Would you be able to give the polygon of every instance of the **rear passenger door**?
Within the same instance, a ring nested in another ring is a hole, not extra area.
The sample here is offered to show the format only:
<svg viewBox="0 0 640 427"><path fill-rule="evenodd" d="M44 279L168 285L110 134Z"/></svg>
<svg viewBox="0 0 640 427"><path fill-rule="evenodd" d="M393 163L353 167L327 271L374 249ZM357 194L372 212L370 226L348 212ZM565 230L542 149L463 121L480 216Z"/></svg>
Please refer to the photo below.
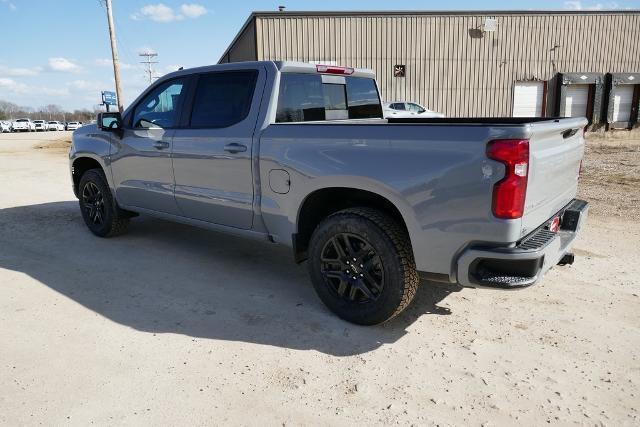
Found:
<svg viewBox="0 0 640 427"><path fill-rule="evenodd" d="M199 74L188 98L187 117L183 127L175 131L172 143L173 168L175 180L175 198L181 213L188 218L244 229L252 228L253 217L253 188L252 157L253 139L265 78L265 70L256 68L230 71L222 71Z"/></svg>

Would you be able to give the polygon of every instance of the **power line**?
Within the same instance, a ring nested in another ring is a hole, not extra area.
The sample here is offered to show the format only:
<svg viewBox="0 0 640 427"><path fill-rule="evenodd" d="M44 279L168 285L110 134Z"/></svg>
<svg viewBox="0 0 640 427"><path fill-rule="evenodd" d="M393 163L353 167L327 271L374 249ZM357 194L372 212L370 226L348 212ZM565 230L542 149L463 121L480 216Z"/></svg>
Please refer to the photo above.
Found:
<svg viewBox="0 0 640 427"><path fill-rule="evenodd" d="M158 64L158 61L151 61L159 55L154 52L143 52L138 54L140 55L138 56L146 58L146 60L139 63L143 64L147 66L146 74L147 73L150 85L157 76L154 75L153 64Z"/></svg>

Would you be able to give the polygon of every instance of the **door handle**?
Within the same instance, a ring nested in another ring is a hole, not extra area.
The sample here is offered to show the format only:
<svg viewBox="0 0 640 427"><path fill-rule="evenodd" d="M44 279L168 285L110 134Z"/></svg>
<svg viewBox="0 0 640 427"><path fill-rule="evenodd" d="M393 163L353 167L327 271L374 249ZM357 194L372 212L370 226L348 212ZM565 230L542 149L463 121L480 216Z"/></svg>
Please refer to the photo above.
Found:
<svg viewBox="0 0 640 427"><path fill-rule="evenodd" d="M232 143L225 145L224 150L230 153L234 153L245 152L247 151L247 147L244 145L236 143Z"/></svg>
<svg viewBox="0 0 640 427"><path fill-rule="evenodd" d="M167 142L161 141L157 141L153 143L153 145L155 148L160 150L168 148L171 145Z"/></svg>

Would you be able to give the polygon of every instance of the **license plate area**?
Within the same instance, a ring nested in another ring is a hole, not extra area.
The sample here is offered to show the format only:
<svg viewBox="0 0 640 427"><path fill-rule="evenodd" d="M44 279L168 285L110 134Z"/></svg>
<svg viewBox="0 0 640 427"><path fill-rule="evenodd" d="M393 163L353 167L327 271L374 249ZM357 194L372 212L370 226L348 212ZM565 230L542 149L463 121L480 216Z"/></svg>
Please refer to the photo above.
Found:
<svg viewBox="0 0 640 427"><path fill-rule="evenodd" d="M553 217L550 221L549 220L545 226L545 230L546 229L553 233L557 233L560 229L561 223L561 219L560 215Z"/></svg>

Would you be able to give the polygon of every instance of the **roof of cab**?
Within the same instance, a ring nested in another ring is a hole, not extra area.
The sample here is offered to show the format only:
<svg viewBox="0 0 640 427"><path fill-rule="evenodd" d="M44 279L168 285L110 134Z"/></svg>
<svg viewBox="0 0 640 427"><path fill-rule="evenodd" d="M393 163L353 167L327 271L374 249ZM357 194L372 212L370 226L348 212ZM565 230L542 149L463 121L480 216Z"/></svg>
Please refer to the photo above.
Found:
<svg viewBox="0 0 640 427"><path fill-rule="evenodd" d="M291 72L298 73L309 73L334 74L348 76L375 78L375 74L373 70L364 68L358 68L346 66L341 66L333 64L318 64L305 62L287 61L275 61L276 67L283 73ZM319 70L318 67L322 66L339 71L341 69L347 69L351 71L347 73L335 72L328 71L324 72Z"/></svg>
<svg viewBox="0 0 640 427"><path fill-rule="evenodd" d="M349 74L343 74L328 72L319 72L316 65L325 65L293 61L247 61L245 62L235 62L203 66L175 71L161 77L162 81L168 76L172 76L188 75L196 73L200 73L211 72L219 70L227 70L236 68L240 69L244 69L267 64L274 64L280 72L287 73L309 73L332 74L337 74L347 76L375 78L375 74L373 70L364 68L347 67L354 71ZM326 64L328 67L345 68L334 64Z"/></svg>

